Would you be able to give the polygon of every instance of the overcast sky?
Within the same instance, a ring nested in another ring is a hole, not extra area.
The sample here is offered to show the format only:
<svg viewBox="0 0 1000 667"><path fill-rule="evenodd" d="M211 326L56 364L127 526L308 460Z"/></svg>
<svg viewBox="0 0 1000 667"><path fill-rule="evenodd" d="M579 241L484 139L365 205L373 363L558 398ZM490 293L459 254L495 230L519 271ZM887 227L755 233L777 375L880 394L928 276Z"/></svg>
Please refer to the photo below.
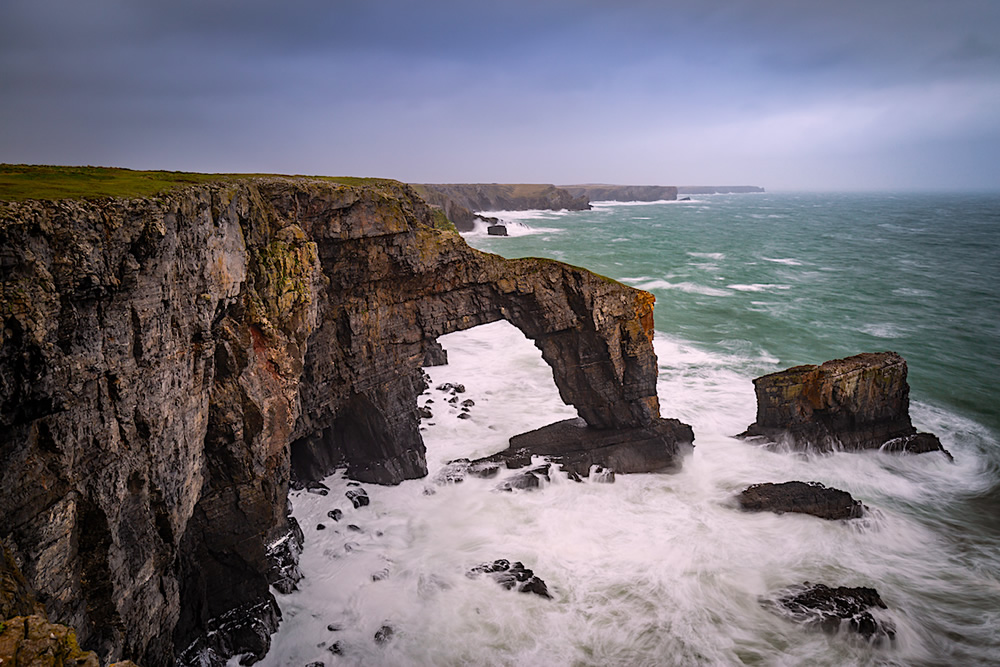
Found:
<svg viewBox="0 0 1000 667"><path fill-rule="evenodd" d="M1000 0L268 0L1 0L0 5L0 162L119 166L143 169L381 176L412 182L594 182L632 184L756 184L772 190L826 189L1000 188Z"/></svg>

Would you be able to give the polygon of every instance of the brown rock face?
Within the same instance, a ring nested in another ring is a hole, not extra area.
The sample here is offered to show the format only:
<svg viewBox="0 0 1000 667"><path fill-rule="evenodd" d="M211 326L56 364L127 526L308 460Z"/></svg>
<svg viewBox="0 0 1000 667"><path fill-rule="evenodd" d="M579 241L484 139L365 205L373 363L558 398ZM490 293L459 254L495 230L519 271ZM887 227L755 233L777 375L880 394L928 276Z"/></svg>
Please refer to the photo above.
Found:
<svg viewBox="0 0 1000 667"><path fill-rule="evenodd" d="M272 178L193 187L153 199L0 203L0 538L51 620L75 627L84 646L97 650L103 661L129 657L148 667L171 664L185 648L217 661L235 653L263 653L280 614L268 589L268 548L288 534L287 489L293 475L305 481L344 466L363 482L392 483L426 474L415 399L423 387L420 367L437 336L506 318L533 339L552 368L561 395L594 428L613 429L646 426L658 418L651 295L557 262L535 259L508 261L472 250L457 235L433 229L430 210L407 186L383 180L351 187L320 180Z"/></svg>
<svg viewBox="0 0 1000 667"><path fill-rule="evenodd" d="M741 437L760 436L795 448L825 451L838 449L853 450L879 447L890 440L909 437L916 433L909 416L909 392L906 361L894 352L863 354L826 362L821 365L804 365L754 379L757 401L757 419Z"/></svg>

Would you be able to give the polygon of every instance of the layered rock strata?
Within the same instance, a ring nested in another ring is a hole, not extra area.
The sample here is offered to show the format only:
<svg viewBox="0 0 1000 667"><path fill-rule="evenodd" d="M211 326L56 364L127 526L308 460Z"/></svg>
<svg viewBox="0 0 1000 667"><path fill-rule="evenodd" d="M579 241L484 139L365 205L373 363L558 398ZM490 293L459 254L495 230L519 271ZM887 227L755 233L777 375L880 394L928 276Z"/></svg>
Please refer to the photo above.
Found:
<svg viewBox="0 0 1000 667"><path fill-rule="evenodd" d="M803 365L754 379L757 402L757 419L740 437L759 437L798 449L822 451L872 449L885 445L892 451L927 451L943 449L935 435L917 433L910 420L906 361L894 352L861 354L816 365Z"/></svg>
<svg viewBox="0 0 1000 667"><path fill-rule="evenodd" d="M201 185L150 199L0 203L0 537L29 592L47 607L50 620L75 627L81 643L106 659L131 658L149 667L172 664L183 650L188 661L218 665L235 652L261 656L280 613L269 590L269 575L287 589L289 569L272 570L267 554L296 536L287 519L287 492L292 476L308 482L342 466L363 482L392 483L426 474L415 400L424 387L420 366L434 351L437 336L503 318L515 323L540 348L562 396L592 428L643 428L659 418L652 336L652 295L558 262L537 259L507 260L472 250L455 233L434 229L431 210L409 187L383 180L350 187L321 180L270 178Z"/></svg>

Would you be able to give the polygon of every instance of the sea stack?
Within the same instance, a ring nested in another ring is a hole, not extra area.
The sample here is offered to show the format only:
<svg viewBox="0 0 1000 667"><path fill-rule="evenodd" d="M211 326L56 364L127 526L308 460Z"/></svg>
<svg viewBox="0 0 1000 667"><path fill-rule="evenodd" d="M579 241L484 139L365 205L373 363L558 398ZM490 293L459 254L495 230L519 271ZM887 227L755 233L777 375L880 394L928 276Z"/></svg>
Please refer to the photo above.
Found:
<svg viewBox="0 0 1000 667"><path fill-rule="evenodd" d="M740 437L758 437L799 450L827 451L884 448L890 451L909 451L914 453L943 450L939 440L931 434L917 433L910 420L906 361L895 352L861 354L816 365L802 365L754 379L757 402L757 419Z"/></svg>

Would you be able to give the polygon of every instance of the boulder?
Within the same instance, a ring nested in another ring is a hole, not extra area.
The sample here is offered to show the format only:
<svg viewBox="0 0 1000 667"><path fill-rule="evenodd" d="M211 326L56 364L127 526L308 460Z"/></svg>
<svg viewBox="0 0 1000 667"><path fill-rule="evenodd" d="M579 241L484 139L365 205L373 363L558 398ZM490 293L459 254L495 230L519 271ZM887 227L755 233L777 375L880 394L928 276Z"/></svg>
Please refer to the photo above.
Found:
<svg viewBox="0 0 1000 667"><path fill-rule="evenodd" d="M345 496L351 501L354 508L357 509L369 505L370 500L365 490L361 488L354 488L346 490Z"/></svg>
<svg viewBox="0 0 1000 667"><path fill-rule="evenodd" d="M539 488L541 484L541 480L549 481L550 464L546 463L528 469L515 474L501 482L496 488L502 491L511 491L515 489L528 490Z"/></svg>
<svg viewBox="0 0 1000 667"><path fill-rule="evenodd" d="M754 379L757 402L757 421L738 437L751 438L756 437L800 450L822 451L876 449L889 441L918 435L909 417L909 392L906 361L895 352L861 354L816 365L802 365ZM920 438L919 445L926 448L937 440L938 449L942 449L937 439Z"/></svg>
<svg viewBox="0 0 1000 667"><path fill-rule="evenodd" d="M795 586L785 590L775 599L766 603L783 615L806 625L820 628L825 632L832 634L845 627L870 641L877 641L883 638L895 639L895 626L889 621L876 619L870 609L888 609L876 590L868 587L833 587L805 582L800 586Z"/></svg>
<svg viewBox="0 0 1000 667"><path fill-rule="evenodd" d="M526 454L544 456L561 465L566 470L581 476L589 476L592 466L607 468L619 473L660 472L676 469L680 464L682 457L692 449L694 437L691 427L673 419L657 419L642 427L614 429L602 429L590 427L580 418L561 421L511 438L509 448L498 455L505 461L523 459Z"/></svg>
<svg viewBox="0 0 1000 667"><path fill-rule="evenodd" d="M739 494L737 499L741 509L754 512L765 511L780 513L788 512L809 514L824 519L833 520L859 518L864 514L864 505L845 491L827 487L822 484L814 482L791 481L782 483L764 483L752 485Z"/></svg>

